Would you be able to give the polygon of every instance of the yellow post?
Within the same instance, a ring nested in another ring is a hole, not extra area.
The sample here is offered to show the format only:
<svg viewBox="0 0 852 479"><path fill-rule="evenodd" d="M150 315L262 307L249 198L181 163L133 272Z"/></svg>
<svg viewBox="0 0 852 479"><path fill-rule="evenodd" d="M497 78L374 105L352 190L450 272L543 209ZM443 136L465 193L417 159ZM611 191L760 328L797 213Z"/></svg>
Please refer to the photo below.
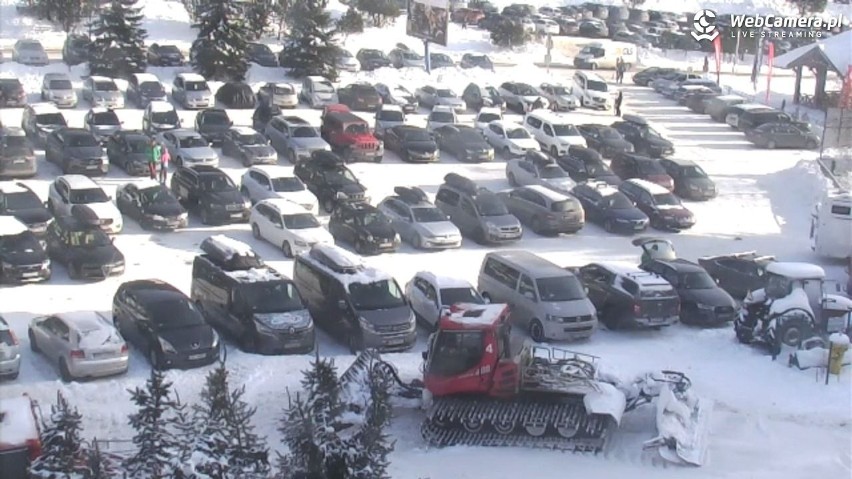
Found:
<svg viewBox="0 0 852 479"><path fill-rule="evenodd" d="M836 333L831 335L829 339L830 345L829 353L828 370L829 374L840 375L844 363L844 357L850 345L850 340L848 336L840 333Z"/></svg>

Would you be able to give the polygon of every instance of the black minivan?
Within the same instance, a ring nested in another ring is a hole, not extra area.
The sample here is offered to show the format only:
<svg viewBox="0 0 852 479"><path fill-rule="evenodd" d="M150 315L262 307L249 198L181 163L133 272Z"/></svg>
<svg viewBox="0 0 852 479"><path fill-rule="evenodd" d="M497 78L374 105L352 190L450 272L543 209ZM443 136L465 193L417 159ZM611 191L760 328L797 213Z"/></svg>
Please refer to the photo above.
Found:
<svg viewBox="0 0 852 479"><path fill-rule="evenodd" d="M294 264L294 280L301 295L317 324L332 335L345 342L353 353L369 347L387 351L398 351L410 349L416 341L416 328L415 317L405 297L402 289L393 277L383 271L364 265L360 258L336 246L317 244L308 252L296 257Z"/></svg>

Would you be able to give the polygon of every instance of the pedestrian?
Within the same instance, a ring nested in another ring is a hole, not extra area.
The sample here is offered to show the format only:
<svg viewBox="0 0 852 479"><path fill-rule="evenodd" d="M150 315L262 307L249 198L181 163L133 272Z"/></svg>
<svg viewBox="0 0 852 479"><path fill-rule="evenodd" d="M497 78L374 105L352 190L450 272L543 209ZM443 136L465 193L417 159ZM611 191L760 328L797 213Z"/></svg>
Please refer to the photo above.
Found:
<svg viewBox="0 0 852 479"><path fill-rule="evenodd" d="M538 97L534 102L532 105L531 110L535 110L544 108L544 104L542 98Z"/></svg>
<svg viewBox="0 0 852 479"><path fill-rule="evenodd" d="M150 150L149 154L148 163L150 179L155 180L157 179L157 167L160 161L161 151L161 147L155 139L151 139L150 146Z"/></svg>
<svg viewBox="0 0 852 479"><path fill-rule="evenodd" d="M709 72L709 57L705 55L704 59L703 68L703 72L706 76Z"/></svg>
<svg viewBox="0 0 852 479"><path fill-rule="evenodd" d="M623 79L624 69L624 65L623 58L619 56L616 61L616 83L621 84Z"/></svg>
<svg viewBox="0 0 852 479"><path fill-rule="evenodd" d="M614 103L614 111L616 116L621 117L621 110L623 99L623 92L619 91Z"/></svg>
<svg viewBox="0 0 852 479"><path fill-rule="evenodd" d="M847 272L847 282L846 291L847 297L852 298L852 256L848 256L847 259L846 274Z"/></svg>
<svg viewBox="0 0 852 479"><path fill-rule="evenodd" d="M160 183L164 185L166 184L168 168L170 161L170 154L167 148L163 147L160 157L159 164L159 179Z"/></svg>

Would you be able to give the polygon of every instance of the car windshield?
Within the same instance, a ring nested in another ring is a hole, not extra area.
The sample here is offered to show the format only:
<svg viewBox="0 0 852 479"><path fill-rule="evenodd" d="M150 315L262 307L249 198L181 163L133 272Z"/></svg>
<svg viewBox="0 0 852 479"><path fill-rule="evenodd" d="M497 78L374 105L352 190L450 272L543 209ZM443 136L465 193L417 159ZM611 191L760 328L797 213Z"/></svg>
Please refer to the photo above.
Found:
<svg viewBox="0 0 852 479"><path fill-rule="evenodd" d="M510 214L504 204L498 198L488 198L476 197L476 207L481 216L486 217L493 217L506 215Z"/></svg>
<svg viewBox="0 0 852 479"><path fill-rule="evenodd" d="M297 177L277 177L271 179L274 192L296 192L305 190L305 186Z"/></svg>
<svg viewBox="0 0 852 479"><path fill-rule="evenodd" d="M25 231L19 234L4 236L0 237L0 251L9 253L28 252L33 252L38 250L41 248L38 241L31 231Z"/></svg>
<svg viewBox="0 0 852 479"><path fill-rule="evenodd" d="M602 92L607 92L608 90L607 84L604 82L593 80L589 80L586 85L588 90Z"/></svg>
<svg viewBox="0 0 852 479"><path fill-rule="evenodd" d="M643 136L647 138L658 139L663 139L662 135L651 127L645 127L643 134Z"/></svg>
<svg viewBox="0 0 852 479"><path fill-rule="evenodd" d="M488 95L494 98L499 98L500 96L498 91L495 87L489 86L488 86L483 89L488 93Z"/></svg>
<svg viewBox="0 0 852 479"><path fill-rule="evenodd" d="M447 89L438 89L436 93L437 96L443 98L453 98L457 95L451 90Z"/></svg>
<svg viewBox="0 0 852 479"><path fill-rule="evenodd" d="M33 192L17 192L15 193L8 193L3 196L6 210L14 211L32 209L40 209L44 207L40 199Z"/></svg>
<svg viewBox="0 0 852 479"><path fill-rule="evenodd" d="M94 83L94 91L118 91L118 87L114 82L110 81L99 81Z"/></svg>
<svg viewBox="0 0 852 479"><path fill-rule="evenodd" d="M570 90L563 86L552 86L551 89L554 95L569 95L573 92Z"/></svg>
<svg viewBox="0 0 852 479"><path fill-rule="evenodd" d="M483 304L484 302L481 296L476 290L470 287L463 287L459 288L445 288L440 290L442 306L449 306L460 303L477 304Z"/></svg>
<svg viewBox="0 0 852 479"><path fill-rule="evenodd" d="M617 192L605 197L604 198L605 202L608 209L614 210L618 210L631 209L635 208L634 204L623 193Z"/></svg>
<svg viewBox="0 0 852 479"><path fill-rule="evenodd" d="M559 137L572 136L580 136L579 130L574 126L570 124L554 124L553 128L555 135Z"/></svg>
<svg viewBox="0 0 852 479"><path fill-rule="evenodd" d="M431 112L428 121L443 123L454 123L455 119L454 114L450 112L435 111Z"/></svg>
<svg viewBox="0 0 852 479"><path fill-rule="evenodd" d="M251 312L259 314L296 311L305 309L300 296L294 284L289 281L262 281L241 283L239 287L239 294L244 304L250 308Z"/></svg>
<svg viewBox="0 0 852 479"><path fill-rule="evenodd" d="M595 177L603 175L611 174L611 171L607 165L602 162L598 161L591 161L585 163L585 169L588 175L592 177Z"/></svg>
<svg viewBox="0 0 852 479"><path fill-rule="evenodd" d="M4 140L5 146L8 148L21 148L26 147L30 144L25 136L6 136Z"/></svg>
<svg viewBox="0 0 852 479"><path fill-rule="evenodd" d="M670 193L666 193L664 194L659 194L653 195L654 200L654 204L660 206L677 206L681 204L674 195Z"/></svg>
<svg viewBox="0 0 852 479"><path fill-rule="evenodd" d="M179 146L182 148L197 148L209 146L208 142L204 138L200 136L188 136L186 137L179 138Z"/></svg>
<svg viewBox="0 0 852 479"><path fill-rule="evenodd" d="M37 125L54 125L67 126L64 116L60 113L46 113L44 114L37 115L36 120Z"/></svg>
<svg viewBox="0 0 852 479"><path fill-rule="evenodd" d="M71 190L69 197L70 204L83 204L107 202L109 198L103 190L99 188L88 188L86 189L79 189Z"/></svg>
<svg viewBox="0 0 852 479"><path fill-rule="evenodd" d="M66 145L69 147L94 147L100 145L95 137L89 134L78 134L76 135L69 135L67 138Z"/></svg>
<svg viewBox="0 0 852 479"><path fill-rule="evenodd" d="M680 289L688 289L692 290L697 289L716 289L716 284L706 271L697 271L695 272L682 273L678 275L678 281Z"/></svg>
<svg viewBox="0 0 852 479"><path fill-rule="evenodd" d="M18 49L22 50L33 51L38 51L43 49L42 45L37 42L20 42L18 45Z"/></svg>
<svg viewBox="0 0 852 479"><path fill-rule="evenodd" d="M140 84L138 89L143 93L148 95L157 94L161 94L165 92L163 86L157 81L148 81Z"/></svg>
<svg viewBox="0 0 852 479"><path fill-rule="evenodd" d="M176 203L176 200L165 185L156 186L147 188L140 190L140 194L143 204L158 204L163 205Z"/></svg>
<svg viewBox="0 0 852 479"><path fill-rule="evenodd" d="M313 91L317 93L334 93L334 88L331 83L324 81L318 82L313 82Z"/></svg>
<svg viewBox="0 0 852 479"><path fill-rule="evenodd" d="M295 138L313 138L318 136L317 130L313 127L307 126L301 126L293 129L293 134L291 135Z"/></svg>
<svg viewBox="0 0 852 479"><path fill-rule="evenodd" d="M585 298L584 288L576 276L569 275L554 277L537 279L536 283L539 295L541 301L552 302L579 300Z"/></svg>
<svg viewBox="0 0 852 479"><path fill-rule="evenodd" d="M575 206L571 200L563 200L561 201L556 201L551 204L551 211L556 212L568 212L574 210Z"/></svg>
<svg viewBox="0 0 852 479"><path fill-rule="evenodd" d="M401 122L404 121L404 117L403 113L399 111L388 110L384 110L379 113L379 119L383 121Z"/></svg>
<svg viewBox="0 0 852 479"><path fill-rule="evenodd" d="M222 111L215 111L206 113L202 116L201 123L205 124L214 125L225 125L230 123L230 119L226 113Z"/></svg>
<svg viewBox="0 0 852 479"><path fill-rule="evenodd" d="M279 85L274 87L274 93L280 95L290 95L294 94L294 92L293 88L288 85Z"/></svg>
<svg viewBox="0 0 852 479"><path fill-rule="evenodd" d="M405 302L403 298L403 294L395 280L391 279L386 279L365 283L351 283L348 287L352 303L356 310L363 311L368 311L390 309L404 306Z"/></svg>
<svg viewBox="0 0 852 479"><path fill-rule="evenodd" d="M91 44L91 42L88 38L82 37L71 38L71 45L79 48L86 47Z"/></svg>
<svg viewBox="0 0 852 479"><path fill-rule="evenodd" d="M615 129L611 128L603 128L598 130L599 134L603 139L618 140L622 139L621 135Z"/></svg>
<svg viewBox="0 0 852 479"><path fill-rule="evenodd" d="M421 142L426 142L431 141L431 136L428 132L420 130L410 130L405 132L403 136L406 141Z"/></svg>
<svg viewBox="0 0 852 479"><path fill-rule="evenodd" d="M174 45L160 45L159 48L159 53L166 54L179 54L180 50Z"/></svg>
<svg viewBox="0 0 852 479"><path fill-rule="evenodd" d="M537 92L532 86L524 84L519 84L518 87L518 94L522 96L534 96L538 94Z"/></svg>
<svg viewBox="0 0 852 479"><path fill-rule="evenodd" d="M249 50L254 54L266 54L271 53L270 48L264 44L253 43L249 45Z"/></svg>
<svg viewBox="0 0 852 479"><path fill-rule="evenodd" d="M489 123L493 121L502 120L502 116L497 113L480 113L478 117L477 121L481 123Z"/></svg>
<svg viewBox="0 0 852 479"><path fill-rule="evenodd" d="M266 145L267 143L266 139L261 135L257 133L251 133L249 134L238 134L238 140L239 144L244 146L261 145Z"/></svg>
<svg viewBox="0 0 852 479"><path fill-rule="evenodd" d="M72 90L73 88L72 83L68 80L51 80L48 85L48 88L52 90Z"/></svg>
<svg viewBox="0 0 852 479"><path fill-rule="evenodd" d="M224 175L204 175L200 182L201 189L208 192L227 191L236 189L236 186L230 178Z"/></svg>
<svg viewBox="0 0 852 479"><path fill-rule="evenodd" d="M442 211L435 207L421 207L417 208L412 208L412 212L415 222L422 223L429 223L447 221L446 215Z"/></svg>
<svg viewBox="0 0 852 479"><path fill-rule="evenodd" d="M452 61L448 56L441 54L431 54L430 56L430 60L431 62L440 63L451 63Z"/></svg>
<svg viewBox="0 0 852 479"><path fill-rule="evenodd" d="M178 116L175 110L159 112L153 112L151 115L151 120L153 123L164 124L172 125L178 123Z"/></svg>
<svg viewBox="0 0 852 479"><path fill-rule="evenodd" d="M515 129L510 129L506 131L507 138L512 139L529 139L530 137L528 131L522 128L513 128Z"/></svg>
<svg viewBox="0 0 852 479"><path fill-rule="evenodd" d="M385 215L378 212L368 212L364 214L358 219L361 225L368 226L376 224L381 224L388 223L388 219Z"/></svg>
<svg viewBox="0 0 852 479"><path fill-rule="evenodd" d="M540 178L545 179L553 179L564 178L568 177L567 173L563 169L557 165L548 165L539 169L539 174Z"/></svg>
<svg viewBox="0 0 852 479"><path fill-rule="evenodd" d="M360 135L369 133L369 128L367 124L359 123L354 123L349 125L345 129L345 133L353 135Z"/></svg>
<svg viewBox="0 0 852 479"><path fill-rule="evenodd" d="M379 59L384 57L383 53L377 50L363 50L361 55L368 59Z"/></svg>
<svg viewBox="0 0 852 479"><path fill-rule="evenodd" d="M90 247L101 247L109 245L111 242L110 238L104 232L97 228L93 228L82 231L69 231L69 243L71 246Z"/></svg>
<svg viewBox="0 0 852 479"><path fill-rule="evenodd" d="M316 228L320 227L320 224L316 218L310 213L300 213L302 214L284 215L283 219L285 227L290 230Z"/></svg>
<svg viewBox="0 0 852 479"><path fill-rule="evenodd" d="M185 82L185 91L205 91L209 89L206 81L191 81L189 82Z"/></svg>
<svg viewBox="0 0 852 479"><path fill-rule="evenodd" d="M120 125L120 121L115 113L111 111L105 112L100 112L92 114L92 120L93 124L97 125L116 126Z"/></svg>
<svg viewBox="0 0 852 479"><path fill-rule="evenodd" d="M705 178L708 176L701 167L696 165L691 165L683 168L683 176L690 178Z"/></svg>
<svg viewBox="0 0 852 479"><path fill-rule="evenodd" d="M147 305L149 311L157 328L161 330L176 329L191 327L201 326L205 324L203 317L193 304L187 299L168 298Z"/></svg>
<svg viewBox="0 0 852 479"><path fill-rule="evenodd" d="M660 175L667 174L665 170L660 164L655 161L638 161L637 166L638 172L643 175Z"/></svg>
<svg viewBox="0 0 852 479"><path fill-rule="evenodd" d="M132 139L127 141L128 146L131 153L147 153L149 150L149 142L145 139L140 138L138 139Z"/></svg>
<svg viewBox="0 0 852 479"><path fill-rule="evenodd" d="M406 52L402 54L402 57L407 60L419 60L423 58L423 57L418 54L411 52Z"/></svg>
<svg viewBox="0 0 852 479"><path fill-rule="evenodd" d="M348 183L357 182L356 178L354 176L351 171L343 167L339 167L331 170L328 170L323 173L326 180L329 184L335 185L339 185Z"/></svg>

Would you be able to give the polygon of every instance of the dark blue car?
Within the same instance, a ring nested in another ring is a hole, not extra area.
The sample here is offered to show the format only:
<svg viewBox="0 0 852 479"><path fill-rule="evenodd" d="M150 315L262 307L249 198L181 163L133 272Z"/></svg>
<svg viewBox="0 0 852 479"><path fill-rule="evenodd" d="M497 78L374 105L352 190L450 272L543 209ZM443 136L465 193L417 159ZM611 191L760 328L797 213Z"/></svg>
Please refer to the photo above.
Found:
<svg viewBox="0 0 852 479"><path fill-rule="evenodd" d="M579 184L573 188L572 193L581 203L585 211L586 220L602 226L610 233L631 234L642 232L648 227L649 218L640 210L622 193L618 189L604 181L594 180Z"/></svg>

